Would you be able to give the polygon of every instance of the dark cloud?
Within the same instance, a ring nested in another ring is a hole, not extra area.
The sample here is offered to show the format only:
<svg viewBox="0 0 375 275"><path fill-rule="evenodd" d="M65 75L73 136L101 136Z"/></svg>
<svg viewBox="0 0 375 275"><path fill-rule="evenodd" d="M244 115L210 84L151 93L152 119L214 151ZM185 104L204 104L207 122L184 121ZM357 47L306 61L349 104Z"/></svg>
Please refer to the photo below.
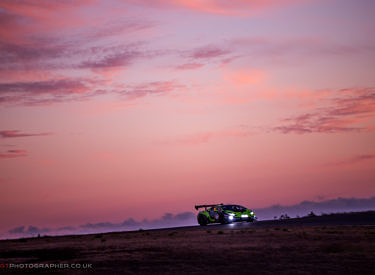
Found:
<svg viewBox="0 0 375 275"><path fill-rule="evenodd" d="M12 229L8 231L10 234L21 234L25 232L24 229L25 231L25 226L19 226L21 227L17 227Z"/></svg>
<svg viewBox="0 0 375 275"><path fill-rule="evenodd" d="M0 70L4 71L21 70L28 70L32 69L37 70L74 69L92 69L116 67L126 67L132 64L136 59L143 58L151 58L155 56L159 56L164 53L160 51L142 49L138 48L145 43L137 42L133 42L128 44L115 46L111 45L93 46L84 46L90 44L90 40L99 40L104 37L106 32L98 30L94 33L87 32L77 37L72 35L69 39L58 38L51 36L39 36L31 37L29 43L17 43L0 40ZM88 36L85 39L84 35Z"/></svg>
<svg viewBox="0 0 375 275"><path fill-rule="evenodd" d="M59 232L63 231L67 231L70 232L74 230L76 228L72 226L63 226L65 227L60 227L55 230Z"/></svg>
<svg viewBox="0 0 375 275"><path fill-rule="evenodd" d="M8 231L11 234L20 234L24 236L31 236L40 234L50 232L51 230L47 228L39 228L34 226L30 226L27 228L24 226L19 226L21 227L17 227Z"/></svg>
<svg viewBox="0 0 375 275"><path fill-rule="evenodd" d="M165 54L166 52L154 50L142 49L139 47L145 43L137 42L117 46L109 45L83 47L87 44L90 44L90 39L101 39L88 37L85 41L81 36L78 38L73 37L67 41L54 37L42 36L30 38L30 43L19 44L8 42L0 42L0 69L4 72L23 70L36 70L41 71L63 69L76 69L74 70L88 69L92 70L125 67L132 65L137 60L143 58L151 58ZM96 33L92 33L93 36L101 36L100 32ZM91 35L89 32L84 35Z"/></svg>
<svg viewBox="0 0 375 275"><path fill-rule="evenodd" d="M364 125L364 122L371 118L375 117L375 88L367 88L365 89L348 89L340 90L335 97L328 100L329 103L327 107L320 107L312 112L285 119L282 121L280 126L274 127L274 130L285 134L292 133L300 134L311 133L328 133L351 132L373 131L373 127Z"/></svg>
<svg viewBox="0 0 375 275"><path fill-rule="evenodd" d="M28 68L34 68L39 67L44 69L54 67L62 67L55 65L47 65L39 62L44 62L54 60L58 58L63 57L68 55L69 45L57 44L57 42L50 39L46 42L44 37L44 43L40 43L40 41L33 43L23 44L19 44L4 42L0 42L0 69L7 70L11 69Z"/></svg>
<svg viewBox="0 0 375 275"><path fill-rule="evenodd" d="M22 157L26 157L27 155L27 151L25 150L9 150L4 153L0 153L0 159L8 159Z"/></svg>
<svg viewBox="0 0 375 275"><path fill-rule="evenodd" d="M326 116L322 113L315 113L311 114L306 114L292 118L284 120L284 122L290 122L286 125L278 126L273 129L285 134L293 133L297 134L316 133L328 133L351 132L361 132L367 129L363 127L352 127L346 124L346 121L332 116Z"/></svg>
<svg viewBox="0 0 375 275"><path fill-rule="evenodd" d="M23 93L44 94L68 94L77 93L81 90L86 89L86 87L82 81L79 80L63 79L61 80L35 81L33 82L20 82L4 83L0 83L0 94L9 93Z"/></svg>
<svg viewBox="0 0 375 275"><path fill-rule="evenodd" d="M98 83L88 79L60 79L58 80L34 81L26 82L22 82L0 83L0 104L10 104L33 105L47 104L75 100L82 100L105 92L101 90L93 90L93 84Z"/></svg>
<svg viewBox="0 0 375 275"><path fill-rule="evenodd" d="M50 135L53 134L48 132L38 133L25 133L18 130L2 130L4 131L0 131L0 137L5 138L10 138L25 137L42 136Z"/></svg>
<svg viewBox="0 0 375 275"><path fill-rule="evenodd" d="M138 60L143 59L148 59L164 55L171 52L168 50L154 50L145 48L146 43L142 42L135 42L127 44L116 46L112 46L94 47L86 49L82 52L78 52L79 55L85 55L84 61L78 64L75 68L82 69L90 69L94 71L100 69L122 68L126 68L134 63Z"/></svg>
<svg viewBox="0 0 375 275"><path fill-rule="evenodd" d="M130 218L121 223L102 222L98 223L88 223L78 227L66 226L55 229L51 228L40 228L33 226L26 227L22 226L8 230L9 237L29 237L47 233L50 235L77 234L98 233L117 231L125 231L143 229L168 228L173 227L197 225L196 217L197 213L189 212L183 212L176 214L166 213L161 217L157 219L151 220L144 219L143 221L137 221L132 218ZM278 217L282 214L287 214L292 217L306 215L312 211L317 214L362 211L375 210L375 197L362 199L360 198L340 198L316 202L312 201L304 201L298 204L289 206L274 205L266 208L253 209L260 220L273 219L275 215Z"/></svg>
<svg viewBox="0 0 375 275"><path fill-rule="evenodd" d="M137 222L132 218L129 219L124 221L121 225L125 227L133 228L139 226L140 224L141 223Z"/></svg>
<svg viewBox="0 0 375 275"><path fill-rule="evenodd" d="M135 221L132 217L121 223L102 222L98 223L88 223L77 227L67 226L55 229L51 228L39 228L34 226L30 226L27 228L24 226L17 227L9 230L8 234L13 237L29 237L36 236L39 234L43 234L47 233L51 235L76 234L99 233L115 231L125 231L143 229L147 229L171 227L195 225L196 223L196 214L191 212L183 212L175 215L170 213L164 214L161 218L152 220Z"/></svg>
<svg viewBox="0 0 375 275"><path fill-rule="evenodd" d="M52 80L29 82L22 82L0 83L0 104L17 105L25 105L29 106L36 105L47 105L55 103L73 101L79 101L88 99L97 96L108 93L116 94L127 100L131 100L151 95L163 95L168 94L174 91L182 89L186 87L173 81L158 81L135 85L129 85L120 88L116 87L109 91L99 88L105 85L100 81L85 79L63 79L61 80ZM104 66L104 64L98 66Z"/></svg>
<svg viewBox="0 0 375 275"><path fill-rule="evenodd" d="M290 217L301 216L306 215L312 211L316 214L328 213L351 212L358 211L375 210L375 197L365 199L355 198L340 198L329 200L322 201L318 202L310 201L304 201L298 204L289 206L274 205L270 207L259 209L254 210L259 219L272 219L276 216L279 217L283 214L287 213Z"/></svg>
<svg viewBox="0 0 375 275"><path fill-rule="evenodd" d="M87 68L92 69L103 68L120 67L124 67L128 66L137 58L141 56L141 53L136 51L123 51L125 52L113 53L112 53L108 55L101 58L95 58L94 60L86 61L82 62L79 66L81 68Z"/></svg>
<svg viewBox="0 0 375 275"><path fill-rule="evenodd" d="M137 222L132 218L129 219L117 224L108 222L95 223L95 224L90 223L80 226L80 228L91 231L100 230L108 231L123 230L133 230L141 228L144 229L158 228L180 226L187 225L191 225L196 223L196 215L191 212L185 212L174 215L170 213L165 213L161 218L153 220L149 220L145 219L142 221Z"/></svg>

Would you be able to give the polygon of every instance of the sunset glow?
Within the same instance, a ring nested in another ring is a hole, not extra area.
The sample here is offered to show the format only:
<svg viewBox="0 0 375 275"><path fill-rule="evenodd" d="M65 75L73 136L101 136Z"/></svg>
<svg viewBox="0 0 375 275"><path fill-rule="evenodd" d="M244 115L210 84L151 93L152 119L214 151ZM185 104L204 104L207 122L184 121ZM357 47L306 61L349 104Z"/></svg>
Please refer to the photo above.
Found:
<svg viewBox="0 0 375 275"><path fill-rule="evenodd" d="M35 225L49 227L74 226L91 222L155 219L168 212L175 214L192 210L195 203L238 203L254 209L276 204L289 205L306 200L315 201L340 197L368 198L375 195L375 2L371 0L264 0L177 0L108 0L62 1L2 0L0 6L0 191L1 232L23 225Z"/></svg>

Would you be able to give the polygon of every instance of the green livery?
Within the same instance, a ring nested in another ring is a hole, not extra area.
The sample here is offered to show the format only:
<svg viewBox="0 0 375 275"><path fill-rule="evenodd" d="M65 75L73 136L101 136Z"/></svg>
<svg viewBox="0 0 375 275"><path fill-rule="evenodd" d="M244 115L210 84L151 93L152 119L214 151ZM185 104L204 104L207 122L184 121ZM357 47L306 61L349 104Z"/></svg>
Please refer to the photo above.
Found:
<svg viewBox="0 0 375 275"><path fill-rule="evenodd" d="M205 209L199 212L197 218L198 222L202 227L210 223L219 223L224 224L228 223L245 221L249 222L253 222L256 220L256 216L253 210L243 207L244 206L229 204L225 205L221 203L222 204L199 205L195 205L195 209L203 208Z"/></svg>

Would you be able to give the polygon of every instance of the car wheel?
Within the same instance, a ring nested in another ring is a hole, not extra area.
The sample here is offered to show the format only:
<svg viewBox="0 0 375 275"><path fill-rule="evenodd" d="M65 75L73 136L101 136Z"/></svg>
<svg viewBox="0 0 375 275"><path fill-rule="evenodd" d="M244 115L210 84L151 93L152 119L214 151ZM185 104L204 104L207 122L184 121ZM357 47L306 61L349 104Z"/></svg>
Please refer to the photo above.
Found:
<svg viewBox="0 0 375 275"><path fill-rule="evenodd" d="M220 214L219 222L222 224L226 224L229 222L225 221L225 218L223 214L221 216Z"/></svg>
<svg viewBox="0 0 375 275"><path fill-rule="evenodd" d="M200 225L201 226L206 226L208 222L207 217L204 215L198 215L198 222Z"/></svg>

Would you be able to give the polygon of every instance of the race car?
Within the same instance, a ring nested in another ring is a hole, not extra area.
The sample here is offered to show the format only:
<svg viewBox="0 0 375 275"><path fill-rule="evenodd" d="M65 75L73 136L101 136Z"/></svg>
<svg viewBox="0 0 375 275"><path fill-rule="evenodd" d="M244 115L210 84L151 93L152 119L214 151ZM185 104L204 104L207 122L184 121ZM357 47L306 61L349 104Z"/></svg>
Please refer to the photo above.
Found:
<svg viewBox="0 0 375 275"><path fill-rule="evenodd" d="M195 205L195 209L197 210L204 207L204 210L199 211L197 218L198 222L202 227L210 223L219 223L223 224L242 221L253 222L256 220L256 216L253 210L244 207L239 205L235 205L229 204L225 205L221 203L222 204L199 205Z"/></svg>

